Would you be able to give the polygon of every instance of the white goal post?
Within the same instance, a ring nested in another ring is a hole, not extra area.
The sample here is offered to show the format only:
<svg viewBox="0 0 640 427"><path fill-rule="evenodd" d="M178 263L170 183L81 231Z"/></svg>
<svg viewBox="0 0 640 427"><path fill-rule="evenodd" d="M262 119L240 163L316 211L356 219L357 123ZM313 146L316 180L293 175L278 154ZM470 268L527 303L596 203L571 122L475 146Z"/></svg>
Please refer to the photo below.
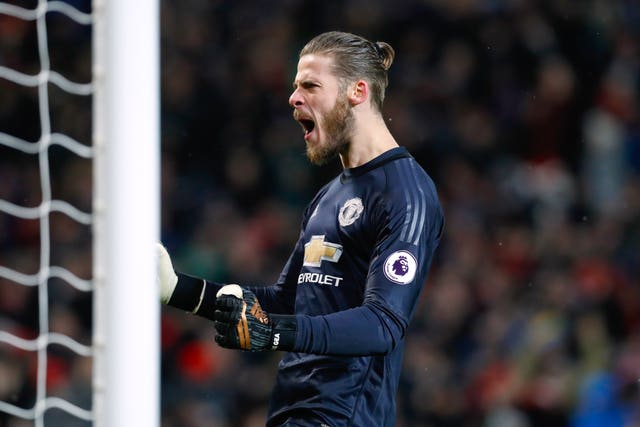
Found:
<svg viewBox="0 0 640 427"><path fill-rule="evenodd" d="M156 276L156 246L160 232L160 177L159 0L93 0L91 13L80 11L66 1L40 0L32 10L0 0L0 17L35 23L39 72L33 76L0 61L0 79L17 86L36 89L38 109L36 121L40 124L41 134L35 143L0 129L0 148L29 156L38 162L41 200L38 206L22 206L23 200L0 200L0 215L38 221L40 234L39 267L37 274L27 274L11 265L0 265L0 280L37 289L38 301L36 310L39 324L36 339L26 339L11 331L0 330L0 345L5 349L26 352L37 357L37 370L33 393L35 401L31 408L9 395L9 401L0 400L0 424L7 416L32 421L35 427L46 427L48 410L56 409L98 427L158 427L160 423L160 302ZM92 26L92 82L83 84L69 80L51 65L49 48L56 49L55 42L50 46L47 30L47 15L56 12L82 26ZM93 292L93 319L92 342L84 344L51 329L49 323L49 282L54 277L82 292ZM91 409L49 393L47 382L50 345L58 345L80 356L93 358L92 395ZM81 279L60 265L54 265L50 215L55 212L63 213L75 223L92 226L93 267L91 280ZM66 148L69 154L92 160L93 186L91 213L84 212L53 194L49 150L54 144ZM68 94L81 97L92 96L92 145L54 131L51 121L50 106L61 101L51 102L50 85ZM0 324L6 325L0 312Z"/></svg>
<svg viewBox="0 0 640 427"><path fill-rule="evenodd" d="M156 243L159 239L160 186L159 87L159 0L93 0L94 98L93 102L94 134L94 284L94 426L99 427L159 427L159 387L160 368L159 321L160 311L158 291L156 284Z"/></svg>

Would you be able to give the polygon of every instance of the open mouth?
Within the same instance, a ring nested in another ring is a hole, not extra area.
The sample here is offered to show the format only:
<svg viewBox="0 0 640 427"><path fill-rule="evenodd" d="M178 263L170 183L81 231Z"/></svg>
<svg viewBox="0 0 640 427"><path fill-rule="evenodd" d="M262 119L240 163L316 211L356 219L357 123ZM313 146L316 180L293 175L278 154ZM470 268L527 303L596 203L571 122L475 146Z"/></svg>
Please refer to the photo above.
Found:
<svg viewBox="0 0 640 427"><path fill-rule="evenodd" d="M310 133L315 129L315 123L312 119L305 115L303 115L299 110L294 110L293 115L294 119L300 123L304 133L306 139Z"/></svg>
<svg viewBox="0 0 640 427"><path fill-rule="evenodd" d="M302 127L305 134L306 135L310 133L314 130L315 126L315 122L313 120L309 119L301 119L299 120L298 120Z"/></svg>

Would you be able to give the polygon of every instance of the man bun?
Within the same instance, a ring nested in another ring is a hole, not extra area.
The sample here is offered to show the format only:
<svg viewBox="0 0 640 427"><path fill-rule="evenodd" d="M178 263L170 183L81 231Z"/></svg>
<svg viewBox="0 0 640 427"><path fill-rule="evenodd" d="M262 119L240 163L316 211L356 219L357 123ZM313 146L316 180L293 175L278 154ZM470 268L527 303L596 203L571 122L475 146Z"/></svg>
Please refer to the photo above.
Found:
<svg viewBox="0 0 640 427"><path fill-rule="evenodd" d="M388 70L391 66L393 62L395 55L395 51L388 43L380 41L375 42L376 49L381 59L382 66L384 70Z"/></svg>

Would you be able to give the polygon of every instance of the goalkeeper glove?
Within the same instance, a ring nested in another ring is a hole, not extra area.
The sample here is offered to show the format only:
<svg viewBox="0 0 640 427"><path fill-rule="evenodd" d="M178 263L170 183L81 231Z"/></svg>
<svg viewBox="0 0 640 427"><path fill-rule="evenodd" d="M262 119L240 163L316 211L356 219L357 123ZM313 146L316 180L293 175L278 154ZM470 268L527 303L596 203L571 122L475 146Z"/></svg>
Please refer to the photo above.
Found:
<svg viewBox="0 0 640 427"><path fill-rule="evenodd" d="M263 311L255 295L251 291L245 290L236 284L223 286L217 293L215 306L214 323L217 333L215 340L221 347L253 351L276 350L292 350L295 343L297 328L297 322L294 315L269 315Z"/></svg>
<svg viewBox="0 0 640 427"><path fill-rule="evenodd" d="M175 272L169 255L165 247L161 243L157 243L158 259L158 274L157 279L160 292L160 296L162 304L167 304L171 298L178 282L178 278Z"/></svg>

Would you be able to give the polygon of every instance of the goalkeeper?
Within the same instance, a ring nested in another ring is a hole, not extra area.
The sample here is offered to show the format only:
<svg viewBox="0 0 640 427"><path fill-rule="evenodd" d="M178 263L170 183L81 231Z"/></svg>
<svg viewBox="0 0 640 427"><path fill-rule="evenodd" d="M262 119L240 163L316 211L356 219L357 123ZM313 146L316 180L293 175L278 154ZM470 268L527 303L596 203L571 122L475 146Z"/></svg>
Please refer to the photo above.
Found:
<svg viewBox="0 0 640 427"><path fill-rule="evenodd" d="M387 71L394 59L394 51L388 43L370 41L350 33L330 32L315 37L301 50L290 100L294 118L301 125L309 159L317 165L336 157L342 162L343 172L321 189L305 210L297 243L277 282L270 286L245 287L217 283L174 271L169 255L160 245L159 276L163 303L213 320L218 344L226 348L253 351L284 351L271 399L266 423L268 427L284 426L313 427L326 426L391 427L395 425L395 397L399 382L405 333L443 230L443 214L433 182L405 148L399 146L386 126L381 112L387 81Z"/></svg>

